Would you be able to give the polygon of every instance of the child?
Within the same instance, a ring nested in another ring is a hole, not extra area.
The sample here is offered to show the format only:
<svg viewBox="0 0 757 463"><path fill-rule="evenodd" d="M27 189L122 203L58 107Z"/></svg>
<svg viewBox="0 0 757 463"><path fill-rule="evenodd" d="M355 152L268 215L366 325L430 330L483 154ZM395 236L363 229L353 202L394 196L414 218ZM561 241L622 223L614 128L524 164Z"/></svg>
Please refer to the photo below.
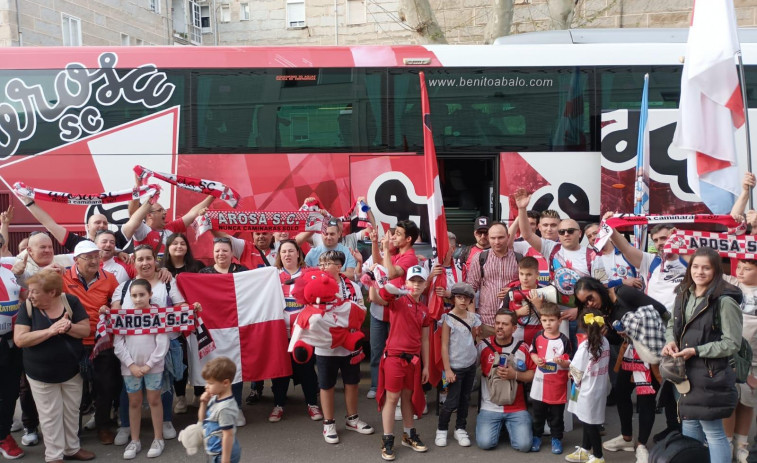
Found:
<svg viewBox="0 0 757 463"><path fill-rule="evenodd" d="M524 256L518 264L518 271L519 285L513 288L505 294L502 306L516 313L518 317L518 326L513 336L516 341L522 340L528 345L532 344L534 336L541 328L539 313L543 299L531 291L538 289L539 269L539 263L534 257Z"/></svg>
<svg viewBox="0 0 757 463"><path fill-rule="evenodd" d="M143 334L139 335L115 335L113 341L115 354L121 362L121 369L127 394L128 393L131 442L127 446L123 455L124 460L134 459L141 450L141 444L139 439L142 401L142 390L144 386L150 408L155 437L147 454L149 458L161 456L165 445L163 438L163 409L161 399L161 387L164 365L164 360L169 348L169 338L167 334ZM149 309L152 290L150 283L144 279L137 279L131 282L129 293L134 309Z"/></svg>
<svg viewBox="0 0 757 463"><path fill-rule="evenodd" d="M605 322L599 311L585 310L579 317L579 321L586 333L587 337L579 346L569 368L577 393L571 397L568 407L569 411L575 414L583 424L583 441L581 447L576 446L576 451L566 456L566 460L570 462L604 463L602 444L600 433L600 429L605 420L605 412L606 400L609 384L608 378L609 362L609 344L601 332Z"/></svg>
<svg viewBox="0 0 757 463"><path fill-rule="evenodd" d="M549 302L543 302L540 318L543 329L535 336L531 351L531 358L538 367L535 374L530 395L533 407L533 443L531 451L536 453L540 450L545 421L549 421L552 436L551 443L553 454L561 454L564 425L563 415L567 396L567 381L569 362L570 343L567 337L559 332L560 320L560 310L556 303Z"/></svg>
<svg viewBox="0 0 757 463"><path fill-rule="evenodd" d="M468 307L475 297L475 293L471 285L464 283L455 283L450 290L454 300L454 306L452 310L441 317L442 330L441 335L441 354L448 385L447 399L441 406L435 440L436 445L442 447L447 445L448 426L452 412L457 409L457 415L454 436L460 446L467 447L471 445L470 439L466 430L469 402L476 373L476 364L477 350L474 340L472 329L481 325L480 315L468 311Z"/></svg>
<svg viewBox="0 0 757 463"><path fill-rule="evenodd" d="M414 426L413 415L421 416L425 405L425 397L420 383L428 382L429 349L428 344L430 320L427 307L419 301L426 287L427 273L423 267L417 265L408 269L405 286L409 294L397 296L400 292L392 284L388 284L377 293L375 288L371 288L371 293L390 304L386 307L390 312L390 327L383 358L380 364L380 374L376 399L382 414L383 435L382 440L382 459L391 461L395 459L393 429L395 418L395 408L401 396L401 410L404 430L401 444L419 452L426 452L427 448L420 439Z"/></svg>
<svg viewBox="0 0 757 463"><path fill-rule="evenodd" d="M225 357L218 357L209 361L203 368L201 374L206 383L205 391L200 398L200 406L198 412L198 420L202 421L205 449L211 463L239 463L241 456L241 448L236 437L236 419L238 412L238 405L234 398L231 386L236 374L236 365L229 359Z"/></svg>

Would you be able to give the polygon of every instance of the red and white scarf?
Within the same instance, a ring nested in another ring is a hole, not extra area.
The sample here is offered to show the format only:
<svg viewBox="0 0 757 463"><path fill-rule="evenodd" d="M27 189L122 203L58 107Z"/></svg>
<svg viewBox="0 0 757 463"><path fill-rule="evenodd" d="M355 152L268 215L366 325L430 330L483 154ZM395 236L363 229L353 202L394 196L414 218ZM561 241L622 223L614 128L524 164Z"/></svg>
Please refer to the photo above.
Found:
<svg viewBox="0 0 757 463"><path fill-rule="evenodd" d="M226 202L235 209L240 199L239 193L223 183L215 181L153 171L137 164L133 170L145 184L151 176L152 177L162 180L181 188L200 193L209 194Z"/></svg>
<svg viewBox="0 0 757 463"><path fill-rule="evenodd" d="M652 376L649 364L640 359L638 354L634 349L633 345L629 344L623 356L621 367L623 370L632 372L632 379L635 384L637 395L653 395L656 393L652 384Z"/></svg>
<svg viewBox="0 0 757 463"><path fill-rule="evenodd" d="M665 253L672 253L682 255L687 255L694 254L696 250L702 247L709 247L714 249L719 253L721 257L726 257L738 259L757 259L757 235L738 235L723 233L683 230L677 230L670 235L663 248Z"/></svg>
<svg viewBox="0 0 757 463"><path fill-rule="evenodd" d="M197 237L209 230L217 230L232 233L245 231L258 232L279 232L286 231L292 233L296 233L308 231L322 232L324 224L324 216L319 212L297 211L282 211L278 212L260 211L230 211L214 210L197 217L192 224Z"/></svg>
<svg viewBox="0 0 757 463"><path fill-rule="evenodd" d="M16 182L13 186L14 192L19 196L28 198L37 201L46 201L64 204L77 205L97 205L119 203L138 199L143 196L149 196L153 205L158 198L160 190L160 186L154 184L144 185L138 188L121 190L112 192L106 192L95 194L81 194L75 193L59 192L35 188L28 186L22 182Z"/></svg>

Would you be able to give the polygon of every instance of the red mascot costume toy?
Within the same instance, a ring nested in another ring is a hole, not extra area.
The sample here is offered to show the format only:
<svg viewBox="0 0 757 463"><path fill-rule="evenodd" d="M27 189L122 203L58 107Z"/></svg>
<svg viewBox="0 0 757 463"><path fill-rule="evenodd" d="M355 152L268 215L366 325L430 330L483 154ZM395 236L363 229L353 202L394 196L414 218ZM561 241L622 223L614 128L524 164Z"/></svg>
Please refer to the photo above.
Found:
<svg viewBox="0 0 757 463"><path fill-rule="evenodd" d="M312 358L314 347L332 348L343 347L354 353L350 361L353 364L360 362L365 356L362 348L366 337L360 330L366 314L364 309L354 302L337 298L338 284L330 275L317 269L311 269L306 271L296 281L293 295L297 301L305 306L298 316L294 324L288 351L292 353L295 362L302 364Z"/></svg>

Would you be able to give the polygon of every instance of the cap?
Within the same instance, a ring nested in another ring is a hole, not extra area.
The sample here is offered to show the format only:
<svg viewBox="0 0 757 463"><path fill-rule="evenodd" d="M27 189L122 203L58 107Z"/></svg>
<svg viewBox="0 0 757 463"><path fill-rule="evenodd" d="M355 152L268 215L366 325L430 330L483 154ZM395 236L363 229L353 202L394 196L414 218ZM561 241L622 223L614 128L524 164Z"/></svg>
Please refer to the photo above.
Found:
<svg viewBox="0 0 757 463"><path fill-rule="evenodd" d="M690 391L690 383L686 375L685 360L681 357L664 356L660 362L660 374L662 378L669 381L674 384L679 393L685 394Z"/></svg>
<svg viewBox="0 0 757 463"><path fill-rule="evenodd" d="M97 251L101 251L95 244L95 243L89 240L83 240L76 244L74 250L73 257L75 258L83 254L91 253Z"/></svg>
<svg viewBox="0 0 757 463"><path fill-rule="evenodd" d="M475 299L475 293L472 286L470 284L462 282L457 282L459 283L454 283L450 289L451 295L462 295L470 298L471 299Z"/></svg>
<svg viewBox="0 0 757 463"><path fill-rule="evenodd" d="M424 281L428 279L428 274L426 270L422 266L416 265L407 270L407 275L406 280L409 280L414 277L421 277Z"/></svg>
<svg viewBox="0 0 757 463"><path fill-rule="evenodd" d="M489 217L485 216L480 216L475 219L474 227L474 231L477 231L481 229L487 229L489 228L491 224L491 220Z"/></svg>

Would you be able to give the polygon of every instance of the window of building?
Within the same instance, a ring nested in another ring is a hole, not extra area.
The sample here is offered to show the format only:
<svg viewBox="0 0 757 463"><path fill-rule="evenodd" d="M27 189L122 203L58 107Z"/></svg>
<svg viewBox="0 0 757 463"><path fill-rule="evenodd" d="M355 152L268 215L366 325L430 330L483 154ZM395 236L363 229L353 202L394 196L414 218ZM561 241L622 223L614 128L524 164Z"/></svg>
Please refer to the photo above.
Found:
<svg viewBox="0 0 757 463"><path fill-rule="evenodd" d="M64 14L62 14L62 37L64 46L82 46L81 20L78 18Z"/></svg>
<svg viewBox="0 0 757 463"><path fill-rule="evenodd" d="M148 6L149 10L155 12L156 14L160 14L160 4L161 0L148 0Z"/></svg>
<svg viewBox="0 0 757 463"><path fill-rule="evenodd" d="M358 24L362 24L366 23L366 5L365 0L346 0L346 19L348 25Z"/></svg>
<svg viewBox="0 0 757 463"><path fill-rule="evenodd" d="M305 0L287 0L287 28L302 28L306 27L305 6Z"/></svg>
<svg viewBox="0 0 757 463"><path fill-rule="evenodd" d="M144 45L144 41L141 39L137 38L136 41L136 46L142 46Z"/></svg>
<svg viewBox="0 0 757 463"><path fill-rule="evenodd" d="M121 37L121 45L124 46L129 46L130 44L130 38L128 34L123 34L122 32Z"/></svg>
<svg viewBox="0 0 757 463"><path fill-rule="evenodd" d="M240 6L240 19L241 21L245 21L250 20L250 8L249 3L241 3Z"/></svg>
<svg viewBox="0 0 757 463"><path fill-rule="evenodd" d="M221 16L220 20L225 23L230 22L231 18L231 14L230 7L229 5L222 5L220 9Z"/></svg>
<svg viewBox="0 0 757 463"><path fill-rule="evenodd" d="M201 9L197 2L193 0L189 1L191 18L189 28L189 37L192 42L200 44L202 43L202 24Z"/></svg>
<svg viewBox="0 0 757 463"><path fill-rule="evenodd" d="M212 33L210 14L210 10L209 6L201 6L201 23L202 33Z"/></svg>

